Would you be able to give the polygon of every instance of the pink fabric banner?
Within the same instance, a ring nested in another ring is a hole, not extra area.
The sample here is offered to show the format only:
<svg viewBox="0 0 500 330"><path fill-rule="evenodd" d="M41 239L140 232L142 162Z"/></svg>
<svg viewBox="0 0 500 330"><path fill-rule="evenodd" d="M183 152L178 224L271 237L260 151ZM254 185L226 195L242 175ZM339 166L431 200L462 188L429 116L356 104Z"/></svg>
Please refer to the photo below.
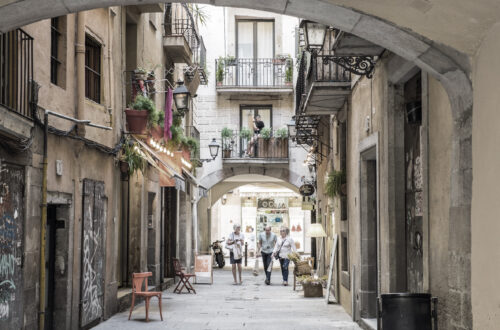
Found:
<svg viewBox="0 0 500 330"><path fill-rule="evenodd" d="M172 125L173 119L172 103L173 99L173 90L169 87L166 94L165 107L164 137L167 141L172 138L172 133L170 129Z"/></svg>

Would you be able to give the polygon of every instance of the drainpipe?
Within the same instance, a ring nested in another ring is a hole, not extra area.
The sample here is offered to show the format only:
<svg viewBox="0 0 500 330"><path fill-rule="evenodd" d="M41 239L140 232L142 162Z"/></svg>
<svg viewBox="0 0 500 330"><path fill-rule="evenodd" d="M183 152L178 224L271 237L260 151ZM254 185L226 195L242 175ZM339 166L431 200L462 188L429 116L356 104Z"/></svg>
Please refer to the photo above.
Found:
<svg viewBox="0 0 500 330"><path fill-rule="evenodd" d="M45 299L46 294L45 279L45 257L46 235L47 211L47 174L48 162L47 151L48 129L48 114L47 110L44 114L44 135L43 139L44 143L43 148L43 163L42 186L41 220L40 241L40 277L39 281L40 289L39 300L40 298L39 309L39 329L44 330L45 320Z"/></svg>
<svg viewBox="0 0 500 330"><path fill-rule="evenodd" d="M77 107L76 118L81 120L85 117L84 113L85 109L85 12L82 11L77 13L77 31L75 48L76 56L76 65L77 87ZM85 136L85 126L82 124L77 124L77 132L79 136Z"/></svg>

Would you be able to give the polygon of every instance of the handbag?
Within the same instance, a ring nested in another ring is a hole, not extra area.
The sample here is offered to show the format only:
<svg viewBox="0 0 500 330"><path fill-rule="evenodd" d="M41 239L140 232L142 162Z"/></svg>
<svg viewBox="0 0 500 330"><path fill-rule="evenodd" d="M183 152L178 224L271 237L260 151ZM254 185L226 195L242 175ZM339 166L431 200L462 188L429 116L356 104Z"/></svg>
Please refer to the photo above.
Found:
<svg viewBox="0 0 500 330"><path fill-rule="evenodd" d="M285 240L286 242L286 237L282 242L282 243L279 249L275 255L275 259L278 260L279 260L279 254L283 245L284 245Z"/></svg>

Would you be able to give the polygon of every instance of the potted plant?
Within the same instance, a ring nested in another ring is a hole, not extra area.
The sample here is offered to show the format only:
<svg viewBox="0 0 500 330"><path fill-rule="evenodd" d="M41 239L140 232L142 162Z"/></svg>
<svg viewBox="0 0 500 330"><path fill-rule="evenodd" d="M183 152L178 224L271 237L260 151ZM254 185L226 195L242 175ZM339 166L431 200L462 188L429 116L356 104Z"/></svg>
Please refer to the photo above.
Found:
<svg viewBox="0 0 500 330"><path fill-rule="evenodd" d="M298 281L302 286L304 290L304 297L323 297L323 288L326 284L327 276L318 277L317 275L304 275L297 278Z"/></svg>
<svg viewBox="0 0 500 330"><path fill-rule="evenodd" d="M287 85L291 85L293 80L293 69L292 65L287 65L285 73L285 84Z"/></svg>
<svg viewBox="0 0 500 330"><path fill-rule="evenodd" d="M290 55L284 54L278 54L273 60L273 64L277 65L281 65L285 63L288 57L289 59Z"/></svg>
<svg viewBox="0 0 500 330"><path fill-rule="evenodd" d="M260 134L258 140L257 157L262 158L266 158L270 157L270 152L273 149L269 147L272 142L272 129L270 128L264 127L260 132Z"/></svg>
<svg viewBox="0 0 500 330"><path fill-rule="evenodd" d="M278 158L287 158L288 156L288 129L286 128L281 128L276 131L275 136L274 142L275 146L275 156Z"/></svg>
<svg viewBox="0 0 500 330"><path fill-rule="evenodd" d="M332 198L346 194L346 174L344 170L339 171L333 170L328 176L327 181L325 185L325 190L327 195Z"/></svg>
<svg viewBox="0 0 500 330"><path fill-rule="evenodd" d="M223 143L223 158L230 158L231 156L232 146L233 142L232 137L233 139L233 131L226 127L222 129L221 134L222 139Z"/></svg>
<svg viewBox="0 0 500 330"><path fill-rule="evenodd" d="M138 67L138 68L134 70L134 75L135 79L140 80L146 80L148 72L147 71L147 70L141 67Z"/></svg>
<svg viewBox="0 0 500 330"><path fill-rule="evenodd" d="M218 86L222 85L222 84L224 77L224 71L223 58L221 57L219 57L219 59L217 63L216 78L217 84Z"/></svg>
<svg viewBox="0 0 500 330"><path fill-rule="evenodd" d="M128 129L129 132L135 134L143 134L147 128L148 120L157 121L156 116L157 118L156 108L155 110L154 103L150 99L142 95L138 95L133 103L125 110Z"/></svg>
<svg viewBox="0 0 500 330"><path fill-rule="evenodd" d="M226 56L224 59L225 65L228 66L235 66L236 64L236 58L233 56Z"/></svg>
<svg viewBox="0 0 500 330"><path fill-rule="evenodd" d="M127 173L131 176L136 170L144 171L146 164L146 160L142 157L141 152L136 144L129 140L126 140L122 146L120 158L120 168L122 172Z"/></svg>

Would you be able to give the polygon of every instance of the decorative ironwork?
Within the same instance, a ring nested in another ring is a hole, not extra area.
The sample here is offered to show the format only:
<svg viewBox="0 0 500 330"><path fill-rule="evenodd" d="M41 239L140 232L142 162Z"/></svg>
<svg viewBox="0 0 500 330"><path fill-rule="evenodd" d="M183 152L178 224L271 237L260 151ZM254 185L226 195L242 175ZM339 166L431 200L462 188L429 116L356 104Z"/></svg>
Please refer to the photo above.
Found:
<svg viewBox="0 0 500 330"><path fill-rule="evenodd" d="M323 56L323 65L326 65L330 62L336 63L344 68L350 72L359 75L364 75L370 79L373 77L375 64L376 63L373 56Z"/></svg>

